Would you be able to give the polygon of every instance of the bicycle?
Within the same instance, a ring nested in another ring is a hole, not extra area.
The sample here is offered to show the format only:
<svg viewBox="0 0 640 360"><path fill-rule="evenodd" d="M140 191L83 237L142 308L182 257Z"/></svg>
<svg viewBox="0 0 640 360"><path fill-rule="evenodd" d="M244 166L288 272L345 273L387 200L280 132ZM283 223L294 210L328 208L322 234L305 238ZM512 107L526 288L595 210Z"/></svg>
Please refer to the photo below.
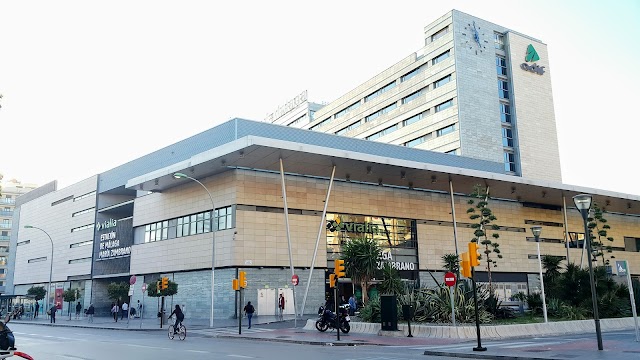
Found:
<svg viewBox="0 0 640 360"><path fill-rule="evenodd" d="M168 335L169 339L174 339L175 335L177 335L180 340L185 340L187 331L186 328L183 323L180 323L177 334L174 330L175 320L173 324L169 326Z"/></svg>

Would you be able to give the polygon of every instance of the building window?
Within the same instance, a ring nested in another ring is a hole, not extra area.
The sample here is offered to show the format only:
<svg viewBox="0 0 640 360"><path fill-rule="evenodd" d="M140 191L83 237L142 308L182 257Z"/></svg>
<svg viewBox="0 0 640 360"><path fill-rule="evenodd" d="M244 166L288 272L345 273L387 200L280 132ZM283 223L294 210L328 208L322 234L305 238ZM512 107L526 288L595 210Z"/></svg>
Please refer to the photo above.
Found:
<svg viewBox="0 0 640 360"><path fill-rule="evenodd" d="M92 229L94 225L94 224L88 224L86 225L74 228L71 229L72 234L74 232L90 229Z"/></svg>
<svg viewBox="0 0 640 360"><path fill-rule="evenodd" d="M10 229L12 227L11 225L11 221L7 219L3 219L2 222L1 224L0 222L0 228Z"/></svg>
<svg viewBox="0 0 640 360"><path fill-rule="evenodd" d="M452 106L453 104L453 99L451 99L438 105L436 105L435 110L436 113L446 109Z"/></svg>
<svg viewBox="0 0 640 360"><path fill-rule="evenodd" d="M640 252L640 238L630 237L624 237L625 251L634 252Z"/></svg>
<svg viewBox="0 0 640 360"><path fill-rule="evenodd" d="M456 155L460 155L459 150L460 149L456 149L452 150L445 152L447 154Z"/></svg>
<svg viewBox="0 0 640 360"><path fill-rule="evenodd" d="M36 258L30 259L29 258L28 263L33 263L46 261L47 259L47 257L38 257L40 258ZM0 265L6 265L6 257L0 257Z"/></svg>
<svg viewBox="0 0 640 360"><path fill-rule="evenodd" d="M429 110L428 110L413 116L409 118L404 120L402 124L404 126L408 126L419 121L425 117L429 114Z"/></svg>
<svg viewBox="0 0 640 360"><path fill-rule="evenodd" d="M90 257L84 257L86 258L73 259L68 261L68 264L74 264L78 263L91 262L92 258Z"/></svg>
<svg viewBox="0 0 640 360"><path fill-rule="evenodd" d="M368 140L374 140L378 138L386 135L398 129L399 128L398 124L397 124L371 135L365 138Z"/></svg>
<svg viewBox="0 0 640 360"><path fill-rule="evenodd" d="M503 50L505 49L504 36L503 34L498 33L494 33L494 38L495 48L499 50Z"/></svg>
<svg viewBox="0 0 640 360"><path fill-rule="evenodd" d="M373 120L380 116L385 114L397 108L397 103L395 102L386 107L370 115L365 118L365 122L368 122Z"/></svg>
<svg viewBox="0 0 640 360"><path fill-rule="evenodd" d="M217 221L218 226L216 230L220 230L231 229L233 226L233 210L231 206L220 208L221 209L216 209L215 214Z"/></svg>
<svg viewBox="0 0 640 360"><path fill-rule="evenodd" d="M513 133L511 128L502 128L502 136L503 146L508 147L513 147Z"/></svg>
<svg viewBox="0 0 640 360"><path fill-rule="evenodd" d="M450 82L451 78L451 75L447 75L446 77L440 79L435 82L434 83L434 89L437 88L438 88Z"/></svg>
<svg viewBox="0 0 640 360"><path fill-rule="evenodd" d="M163 221L159 222L145 225L145 243L150 242L168 239L168 235L169 221Z"/></svg>
<svg viewBox="0 0 640 360"><path fill-rule="evenodd" d="M432 65L435 65L443 61L449 57L450 53L450 52L448 49L447 51L443 53L432 59Z"/></svg>
<svg viewBox="0 0 640 360"><path fill-rule="evenodd" d="M365 102L371 101L380 95L392 89L396 86L396 82L394 81L390 83L381 88L374 92L364 98Z"/></svg>
<svg viewBox="0 0 640 360"><path fill-rule="evenodd" d="M501 122L504 123L511 123L511 116L510 105L508 104L500 103L500 110Z"/></svg>
<svg viewBox="0 0 640 360"><path fill-rule="evenodd" d="M323 120L317 124L309 128L309 130L314 130L322 126L327 124L331 119L331 117L330 117Z"/></svg>
<svg viewBox="0 0 640 360"><path fill-rule="evenodd" d="M361 120L358 121L340 130L335 133L337 135L341 135L349 131L353 130L357 128L361 125Z"/></svg>
<svg viewBox="0 0 640 360"><path fill-rule="evenodd" d="M94 211L95 207L92 207L90 208L76 212L72 214L72 217L74 217Z"/></svg>
<svg viewBox="0 0 640 360"><path fill-rule="evenodd" d="M411 148L423 143L430 139L432 137L432 133L428 133L430 134L427 134L418 138L411 140L403 144L404 146L409 147Z"/></svg>
<svg viewBox="0 0 640 360"><path fill-rule="evenodd" d="M360 101L357 102L340 111L334 115L334 119L335 117L336 119L343 116L349 112L350 112L356 109L361 105Z"/></svg>
<svg viewBox="0 0 640 360"><path fill-rule="evenodd" d="M508 82L504 80L498 80L499 97L502 99L509 99L509 89Z"/></svg>
<svg viewBox="0 0 640 360"><path fill-rule="evenodd" d="M505 152L504 153L504 160L505 172L515 173L516 169L515 159L515 155L513 152L507 151Z"/></svg>
<svg viewBox="0 0 640 360"><path fill-rule="evenodd" d="M87 198L96 194L96 191L92 191L92 192L81 195L77 197L74 197L73 200L74 202Z"/></svg>
<svg viewBox="0 0 640 360"><path fill-rule="evenodd" d="M496 66L497 74L501 76L507 76L507 70L506 61L505 57L500 56L496 56Z"/></svg>
<svg viewBox="0 0 640 360"><path fill-rule="evenodd" d="M402 104L404 104L408 103L417 98L427 91L428 90L428 86L424 88L419 90L401 99Z"/></svg>
<svg viewBox="0 0 640 360"><path fill-rule="evenodd" d="M15 245L19 246L26 245L30 243L30 240L26 240L24 241L19 242Z"/></svg>
<svg viewBox="0 0 640 360"><path fill-rule="evenodd" d="M435 33L431 36L431 40L432 42L437 40L447 34L449 29L447 27L444 28Z"/></svg>
<svg viewBox="0 0 640 360"><path fill-rule="evenodd" d="M80 242L76 243L73 243L69 245L70 248L74 248L79 247L91 245L93 244L93 240L89 240L87 241Z"/></svg>
<svg viewBox="0 0 640 360"><path fill-rule="evenodd" d="M419 74L423 69L423 68L427 66L423 65L419 67L402 76L401 78L401 82L405 82Z"/></svg>
<svg viewBox="0 0 640 360"><path fill-rule="evenodd" d="M179 237L199 234L211 231L211 212L204 212L195 214L178 218L177 221L177 232L176 236ZM150 241L164 240L166 238L158 238L157 227L156 225L156 236L155 240L151 236ZM151 231L153 231L153 224L151 224Z"/></svg>
<svg viewBox="0 0 640 360"><path fill-rule="evenodd" d="M456 130L457 127L456 124L452 124L452 125L442 128L436 131L436 136L438 137L451 133Z"/></svg>

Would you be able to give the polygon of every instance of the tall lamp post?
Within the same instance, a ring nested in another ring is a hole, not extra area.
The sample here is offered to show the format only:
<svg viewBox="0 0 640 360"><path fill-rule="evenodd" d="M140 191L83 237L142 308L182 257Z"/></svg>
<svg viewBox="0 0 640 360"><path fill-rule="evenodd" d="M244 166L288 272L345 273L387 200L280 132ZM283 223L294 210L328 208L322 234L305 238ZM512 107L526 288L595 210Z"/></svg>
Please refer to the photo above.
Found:
<svg viewBox="0 0 640 360"><path fill-rule="evenodd" d="M544 287L542 267L540 249L540 235L542 230L542 226L532 226L531 229L537 244L537 254L539 265L539 273L541 285L541 291L543 306L543 310L544 320L546 324L548 321L547 313L546 298Z"/></svg>
<svg viewBox="0 0 640 360"><path fill-rule="evenodd" d="M603 347L600 323L598 312L597 295L596 291L592 261L592 249L587 222L589 212L591 207L592 197L586 194L581 194L573 197L574 202L583 219L586 245L587 244L589 272L591 287L593 310L596 332L597 338L598 350L603 350Z"/></svg>
<svg viewBox="0 0 640 360"><path fill-rule="evenodd" d="M214 314L214 300L215 270L215 232L217 227L217 223L215 223L215 206L213 198L207 187L198 180L183 173L177 172L172 175L176 179L180 179L184 178L192 180L196 182L202 186L208 194L212 204L212 225L211 229L212 235L212 256L211 279L211 298L210 321L210 328L213 328Z"/></svg>
<svg viewBox="0 0 640 360"><path fill-rule="evenodd" d="M38 227L33 226L29 225L25 225L24 228L27 229L37 229L45 233L48 237L51 243L51 247L50 266L49 279L47 293L47 299L46 303L47 305L45 309L49 309L50 308L49 299L51 287L52 277L53 254L53 242L51 236L44 230Z"/></svg>

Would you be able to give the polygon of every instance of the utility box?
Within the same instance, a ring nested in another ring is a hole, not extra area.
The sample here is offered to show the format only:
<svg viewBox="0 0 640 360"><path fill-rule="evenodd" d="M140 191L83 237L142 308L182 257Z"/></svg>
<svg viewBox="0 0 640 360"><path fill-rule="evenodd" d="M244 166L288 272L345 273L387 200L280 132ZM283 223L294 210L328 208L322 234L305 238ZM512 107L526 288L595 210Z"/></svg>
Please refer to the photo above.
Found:
<svg viewBox="0 0 640 360"><path fill-rule="evenodd" d="M380 295L381 319L381 330L390 331L397 331L398 327L397 300L396 295Z"/></svg>

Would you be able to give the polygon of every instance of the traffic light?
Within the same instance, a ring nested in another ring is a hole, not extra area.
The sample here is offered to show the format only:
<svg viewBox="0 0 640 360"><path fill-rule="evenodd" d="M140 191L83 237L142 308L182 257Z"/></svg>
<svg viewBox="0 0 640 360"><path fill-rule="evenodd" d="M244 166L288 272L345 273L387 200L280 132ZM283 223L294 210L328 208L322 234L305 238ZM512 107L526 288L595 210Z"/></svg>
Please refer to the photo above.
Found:
<svg viewBox="0 0 640 360"><path fill-rule="evenodd" d="M239 287L244 288L248 287L247 286L246 273L245 271L239 271L239 280L238 278Z"/></svg>
<svg viewBox="0 0 640 360"><path fill-rule="evenodd" d="M478 253L479 247L478 243L476 242L470 242L468 245L469 262L471 267L479 266L480 264L479 258L480 254Z"/></svg>
<svg viewBox="0 0 640 360"><path fill-rule="evenodd" d="M330 279L329 277L330 283L330 287L333 288L335 287L336 283L336 275L334 274L330 274Z"/></svg>
<svg viewBox="0 0 640 360"><path fill-rule="evenodd" d="M169 280L168 277L163 277L162 280L161 285L161 289L164 290L168 289L168 284Z"/></svg>
<svg viewBox="0 0 640 360"><path fill-rule="evenodd" d="M461 273L464 277L469 278L471 278L471 267L469 257L469 253L465 252L466 253L462 253L461 269Z"/></svg>
<svg viewBox="0 0 640 360"><path fill-rule="evenodd" d="M236 291L240 290L239 286L239 282L238 279L234 279L233 278L232 283L233 290L237 290Z"/></svg>
<svg viewBox="0 0 640 360"><path fill-rule="evenodd" d="M340 259L336 260L335 259L334 270L334 274L335 274L337 278L345 277L346 275L345 268L345 264L344 266L345 261Z"/></svg>
<svg viewBox="0 0 640 360"><path fill-rule="evenodd" d="M161 282L159 279L156 283L156 293L159 294L160 294L161 290L160 285L161 287Z"/></svg>

